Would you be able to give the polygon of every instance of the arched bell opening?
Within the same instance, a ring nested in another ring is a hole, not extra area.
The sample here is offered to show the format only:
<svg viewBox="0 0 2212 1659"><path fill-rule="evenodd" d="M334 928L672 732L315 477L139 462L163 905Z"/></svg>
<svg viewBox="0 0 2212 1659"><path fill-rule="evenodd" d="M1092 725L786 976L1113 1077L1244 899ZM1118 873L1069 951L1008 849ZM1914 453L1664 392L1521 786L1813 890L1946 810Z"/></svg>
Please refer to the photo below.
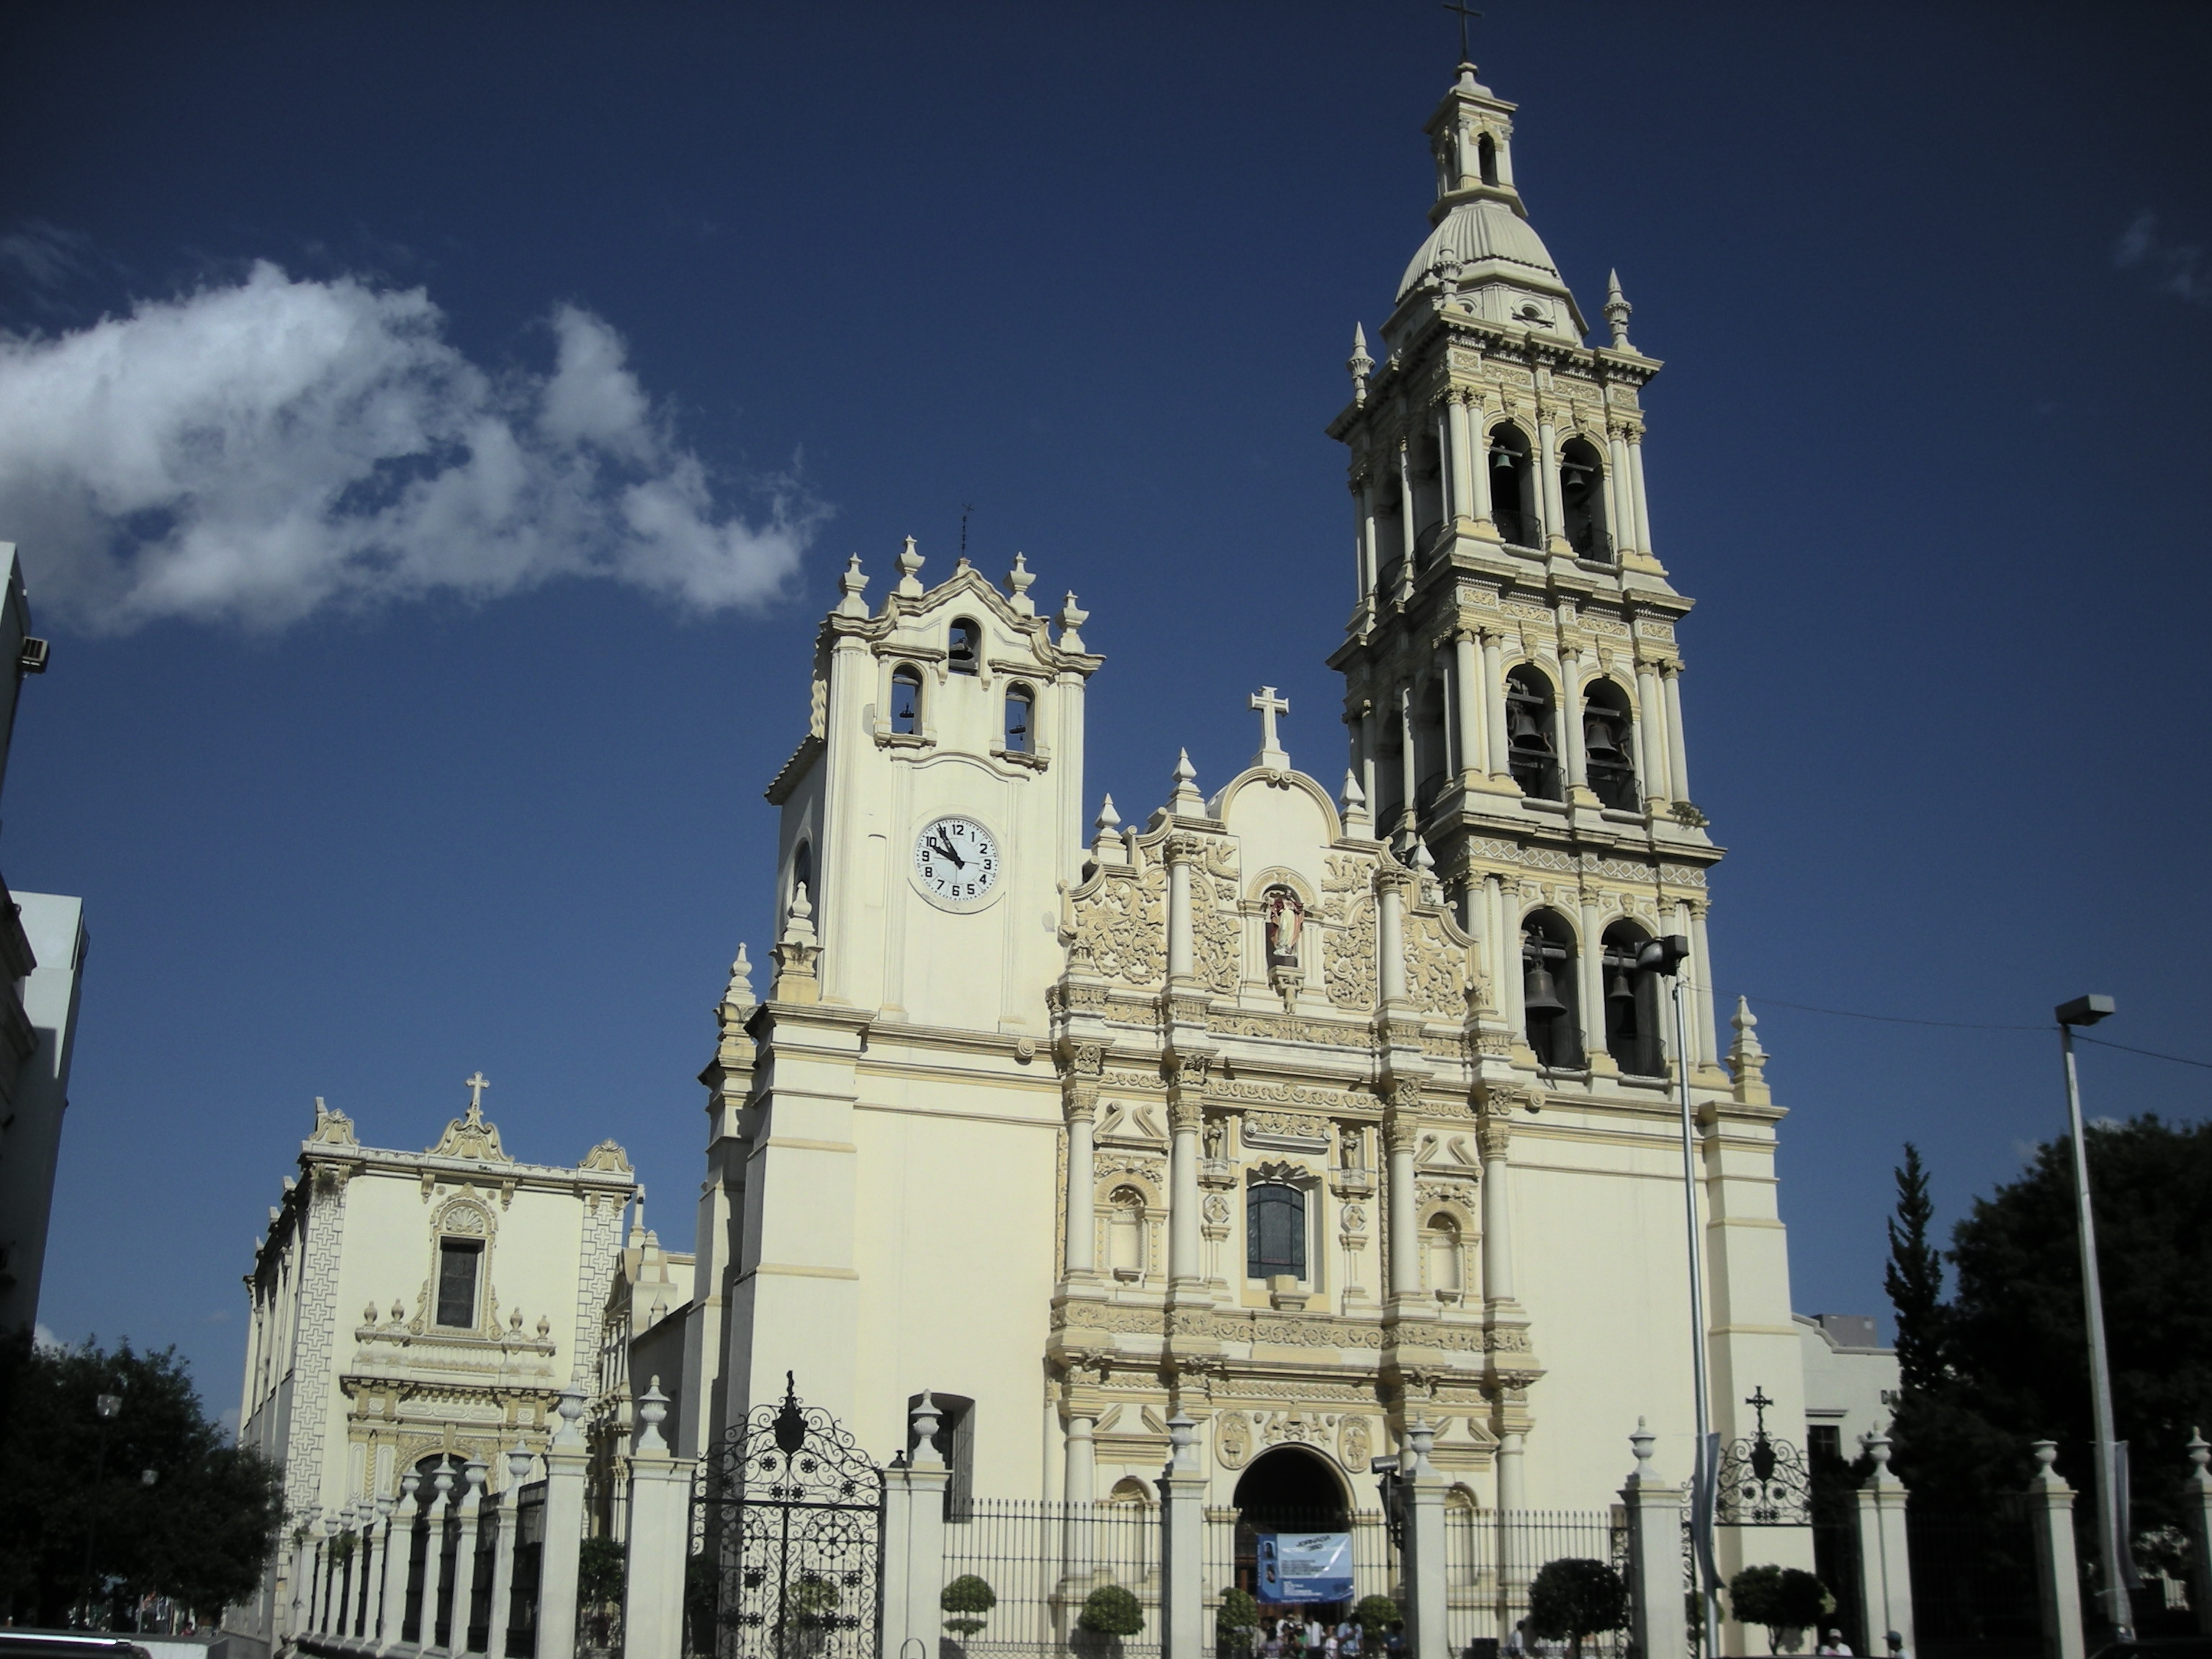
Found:
<svg viewBox="0 0 2212 1659"><path fill-rule="evenodd" d="M1235 1583L1260 1600L1270 1617L1293 1612L1302 1619L1310 1611L1332 1624L1347 1614L1349 1603L1289 1604L1268 1601L1261 1593L1259 1542L1264 1534L1348 1533L1352 1528L1349 1487L1336 1466L1322 1455L1300 1445L1284 1445L1270 1449L1255 1460L1239 1480L1232 1498L1238 1513L1235 1531Z"/></svg>
<svg viewBox="0 0 2212 1659"><path fill-rule="evenodd" d="M1524 1036L1542 1065L1555 1070L1579 1070L1583 1064L1577 997L1577 952L1574 932L1564 917L1551 910L1532 912L1522 923L1522 947Z"/></svg>
<svg viewBox="0 0 2212 1659"><path fill-rule="evenodd" d="M948 635L947 666L951 673L974 676L979 672L981 653L981 630L979 623L970 618L958 618L951 623Z"/></svg>
<svg viewBox="0 0 2212 1659"><path fill-rule="evenodd" d="M920 735L921 728L921 714L923 684L920 671L909 665L903 665L894 671L890 679L890 720L891 732L896 735Z"/></svg>
<svg viewBox="0 0 2212 1659"><path fill-rule="evenodd" d="M1417 700L1414 729L1417 787L1416 818L1424 819L1439 803L1450 781L1448 765L1447 715L1444 687L1440 679L1430 679Z"/></svg>
<svg viewBox="0 0 2212 1659"><path fill-rule="evenodd" d="M1525 795L1557 801L1564 799L1561 775L1553 735L1554 705L1552 685L1541 671L1523 663L1508 672L1505 689L1510 769Z"/></svg>
<svg viewBox="0 0 2212 1659"><path fill-rule="evenodd" d="M1625 1075L1663 1078L1667 1069L1660 1030L1660 999L1657 973L1638 966L1638 955L1651 936L1635 923L1617 922L1607 929L1602 939L1602 975L1605 990L1605 1034L1607 1051Z"/></svg>
<svg viewBox="0 0 2212 1659"><path fill-rule="evenodd" d="M1494 187L1499 184L1496 142L1490 134L1484 133L1479 136L1477 143L1477 155L1479 174L1484 185Z"/></svg>
<svg viewBox="0 0 2212 1659"><path fill-rule="evenodd" d="M1488 452L1493 520L1503 541L1525 548L1535 548L1540 541L1529 440L1516 427L1507 423L1493 430Z"/></svg>
<svg viewBox="0 0 2212 1659"><path fill-rule="evenodd" d="M1613 557L1613 545L1605 509L1605 471L1603 460L1594 446L1580 436L1569 440L1560 451L1559 465L1564 533L1577 557L1610 563Z"/></svg>
<svg viewBox="0 0 2212 1659"><path fill-rule="evenodd" d="M1626 691L1608 680L1594 682L1586 694L1583 715L1585 761L1590 787L1605 806L1623 811L1639 811L1642 805L1632 753L1633 719Z"/></svg>
<svg viewBox="0 0 2212 1659"><path fill-rule="evenodd" d="M1413 511L1409 522L1412 536L1412 550L1418 557L1443 523L1443 480L1442 449L1434 434L1418 434L1409 444L1408 470L1413 495Z"/></svg>

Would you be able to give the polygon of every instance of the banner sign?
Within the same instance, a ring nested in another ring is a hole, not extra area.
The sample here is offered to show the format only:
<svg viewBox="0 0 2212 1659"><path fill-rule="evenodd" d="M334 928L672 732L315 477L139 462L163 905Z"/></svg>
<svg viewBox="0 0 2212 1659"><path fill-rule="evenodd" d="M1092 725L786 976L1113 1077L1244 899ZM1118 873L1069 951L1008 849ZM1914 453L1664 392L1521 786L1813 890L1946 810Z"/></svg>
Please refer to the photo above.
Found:
<svg viewBox="0 0 2212 1659"><path fill-rule="evenodd" d="M1258 1599L1264 1602L1307 1604L1350 1601L1354 1589L1350 1533L1260 1534L1257 1535Z"/></svg>

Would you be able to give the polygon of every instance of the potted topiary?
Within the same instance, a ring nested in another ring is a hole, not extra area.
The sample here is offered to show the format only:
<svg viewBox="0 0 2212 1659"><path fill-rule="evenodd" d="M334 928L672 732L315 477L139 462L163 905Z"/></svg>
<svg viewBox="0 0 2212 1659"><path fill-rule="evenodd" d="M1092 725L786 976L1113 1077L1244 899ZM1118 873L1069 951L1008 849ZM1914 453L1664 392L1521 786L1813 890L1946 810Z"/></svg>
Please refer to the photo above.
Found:
<svg viewBox="0 0 2212 1659"><path fill-rule="evenodd" d="M1093 1639L1081 1645L1094 1653L1119 1656L1122 1638L1137 1635L1143 1630L1143 1611L1134 1594L1120 1585L1104 1584L1092 1589L1085 1598L1077 1620L1078 1630Z"/></svg>
<svg viewBox="0 0 2212 1659"><path fill-rule="evenodd" d="M1762 1625L1767 1630L1771 1650L1776 1653L1794 1652L1802 1645L1805 1629L1819 1625L1836 1607L1835 1599L1814 1573L1768 1563L1743 1569L1729 1583L1729 1599L1735 1617L1740 1623Z"/></svg>
<svg viewBox="0 0 2212 1659"><path fill-rule="evenodd" d="M1630 1601L1627 1587L1619 1573L1607 1564L1589 1559L1560 1559L1545 1564L1529 1586L1529 1631L1541 1639L1569 1641L1570 1659L1581 1659L1582 1642L1585 1637L1620 1628L1627 1621Z"/></svg>
<svg viewBox="0 0 2212 1659"><path fill-rule="evenodd" d="M974 1574L963 1574L945 1585L939 1597L942 1609L956 1616L945 1620L945 1629L963 1638L973 1636L984 1629L987 1616L996 1605L996 1595L986 1580Z"/></svg>

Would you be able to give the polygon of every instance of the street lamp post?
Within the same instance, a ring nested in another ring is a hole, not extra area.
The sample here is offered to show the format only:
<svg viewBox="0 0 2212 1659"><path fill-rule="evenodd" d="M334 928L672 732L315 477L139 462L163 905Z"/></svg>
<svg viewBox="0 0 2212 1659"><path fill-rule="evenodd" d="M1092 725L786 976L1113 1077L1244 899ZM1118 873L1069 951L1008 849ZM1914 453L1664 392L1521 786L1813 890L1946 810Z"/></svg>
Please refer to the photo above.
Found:
<svg viewBox="0 0 2212 1659"><path fill-rule="evenodd" d="M2118 1640L2133 1640L2131 1607L2124 1573L2127 1558L2125 1521L2118 1503L2119 1459L2115 1431L2082 1115L2073 1037L2074 1027L2094 1024L2116 1012L2112 998L2094 994L2077 997L2054 1010L2061 1036L2071 1139L2073 1169L2096 1437L2099 1554L2100 1574L2100 1597Z"/></svg>
<svg viewBox="0 0 2212 1659"><path fill-rule="evenodd" d="M119 1394L103 1393L95 1396L95 1412L100 1425L97 1434L94 1473L89 1497L84 1576L85 1615L89 1628L94 1607L94 1574L101 1491L109 1423L118 1415L123 1403Z"/></svg>
<svg viewBox="0 0 2212 1659"><path fill-rule="evenodd" d="M1681 963L1691 957L1692 945L1687 936L1671 935L1646 943L1638 952L1638 967L1669 979L1674 1030L1674 1065L1680 1111L1691 1316L1695 1447L1692 1461L1692 1523L1695 1558L1701 1583L1703 1654L1709 1659L1718 1656L1718 1589L1710 1538L1717 1470L1713 1468L1701 1227L1697 1200L1696 1135L1692 1103Z"/></svg>

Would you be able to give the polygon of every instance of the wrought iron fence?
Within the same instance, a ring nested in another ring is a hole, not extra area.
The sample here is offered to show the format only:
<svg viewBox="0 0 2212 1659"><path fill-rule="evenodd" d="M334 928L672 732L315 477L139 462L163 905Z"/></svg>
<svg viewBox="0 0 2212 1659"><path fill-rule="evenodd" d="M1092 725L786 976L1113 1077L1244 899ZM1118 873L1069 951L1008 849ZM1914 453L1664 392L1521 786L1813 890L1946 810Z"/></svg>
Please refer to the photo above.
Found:
<svg viewBox="0 0 2212 1659"><path fill-rule="evenodd" d="M1528 1612L1528 1589L1545 1564L1562 1559L1593 1559L1608 1565L1626 1577L1629 1567L1627 1528L1624 1512L1618 1509L1607 1511L1521 1510L1473 1513L1464 1522L1469 1540L1465 1559L1477 1587L1466 1600L1476 1631L1463 1646L1448 1622L1455 1655L1481 1655L1488 1650L1476 1644L1502 1640ZM1627 1651L1626 1629L1584 1638L1583 1655L1619 1659ZM1491 1534L1488 1584L1482 1585L1481 1534ZM1447 1527L1448 1550L1454 1533ZM1544 1645L1531 1640L1532 1650Z"/></svg>
<svg viewBox="0 0 2212 1659"><path fill-rule="evenodd" d="M1333 1625L1349 1619L1358 1602L1370 1596L1400 1599L1399 1566L1383 1514L1379 1510L1304 1514L1276 1512L1258 1522L1243 1517L1237 1510L1227 1507L1207 1510L1202 1540L1203 1641L1206 1650L1226 1659L1244 1652L1261 1650L1267 1626L1288 1619L1304 1621L1310 1607L1259 1601L1258 1538L1262 1532L1348 1532L1352 1540L1352 1595L1346 1602L1318 1604L1310 1611ZM1255 1596L1261 1625L1247 1643L1219 1629L1218 1618L1223 1595L1233 1588Z"/></svg>
<svg viewBox="0 0 2212 1659"><path fill-rule="evenodd" d="M1906 1518L1917 1641L1921 1659L2036 1659L2042 1650L2030 1516L2025 1494L2004 1493L1982 1510L1954 1514L1911 1509Z"/></svg>
<svg viewBox="0 0 2212 1659"><path fill-rule="evenodd" d="M1133 1503L1069 1504L1056 1502L975 1499L966 1520L945 1527L945 1583L973 1576L989 1586L991 1606L952 1617L980 1620L980 1630L949 1632L940 1650L945 1659L1042 1659L1107 1644L1077 1628L1085 1600L1098 1589L1115 1585L1135 1596L1143 1625L1138 1633L1120 1640L1119 1652L1128 1659L1156 1659L1161 1650L1162 1597L1160 1531L1156 1507Z"/></svg>

